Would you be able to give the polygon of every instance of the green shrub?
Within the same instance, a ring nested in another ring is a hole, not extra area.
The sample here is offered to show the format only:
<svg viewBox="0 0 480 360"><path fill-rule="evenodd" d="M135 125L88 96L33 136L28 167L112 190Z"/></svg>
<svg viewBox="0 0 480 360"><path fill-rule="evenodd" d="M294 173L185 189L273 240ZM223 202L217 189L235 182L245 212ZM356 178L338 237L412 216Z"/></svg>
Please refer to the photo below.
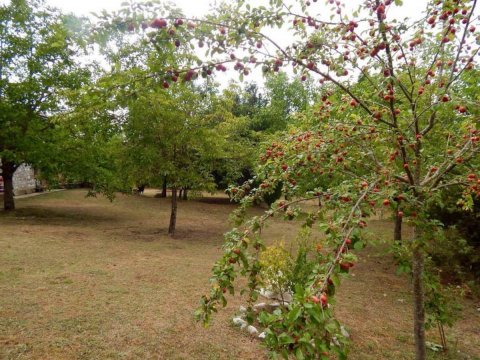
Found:
<svg viewBox="0 0 480 360"><path fill-rule="evenodd" d="M478 198L474 197L470 198L471 203L469 211L465 209L466 205L459 192L446 192L442 195L441 199L431 206L429 211L430 217L440 221L444 226L444 236L437 237L429 246L428 250L435 265L442 270L442 281L451 283L454 282L460 282L473 284L480 279L480 202Z"/></svg>

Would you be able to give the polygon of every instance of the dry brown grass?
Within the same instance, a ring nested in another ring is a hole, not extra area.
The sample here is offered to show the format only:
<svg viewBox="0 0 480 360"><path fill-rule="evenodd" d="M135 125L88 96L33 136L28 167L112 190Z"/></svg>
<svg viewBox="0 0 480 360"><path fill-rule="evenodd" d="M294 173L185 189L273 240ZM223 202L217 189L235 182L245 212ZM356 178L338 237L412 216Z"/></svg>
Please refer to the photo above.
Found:
<svg viewBox="0 0 480 360"><path fill-rule="evenodd" d="M112 203L102 198L84 198L85 191L75 190L18 200L18 210L13 214L0 213L0 359L266 359L262 346L232 326L229 319L242 302L241 298L233 298L227 309L220 312L209 329L204 329L193 321L193 312L201 295L207 290L211 266L221 253L222 234L229 226L227 219L234 206L195 201L179 202L178 233L174 239L167 237L169 206L168 199L156 199L146 196L120 196ZM339 297L338 315L352 330L352 359L410 359L412 344L410 328L410 302L407 279L394 276L392 259L377 248L363 251L360 264L355 268L353 280L344 282ZM459 341L452 358L466 359L480 356L479 333L480 315L471 304L467 304L463 319L449 332L452 342ZM267 232L270 239L287 240L296 232L291 224L277 222ZM373 229L382 233L387 230L385 222L378 221Z"/></svg>

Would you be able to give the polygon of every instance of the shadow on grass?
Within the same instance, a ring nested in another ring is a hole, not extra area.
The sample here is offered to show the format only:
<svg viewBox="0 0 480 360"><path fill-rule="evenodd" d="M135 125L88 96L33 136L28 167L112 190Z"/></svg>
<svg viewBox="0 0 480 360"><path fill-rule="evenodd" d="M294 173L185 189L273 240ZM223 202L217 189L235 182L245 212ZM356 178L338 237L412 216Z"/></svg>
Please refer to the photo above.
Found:
<svg viewBox="0 0 480 360"><path fill-rule="evenodd" d="M202 198L197 198L193 200L198 202L210 204L227 205L235 206L237 205L236 203L231 201L229 198L225 197L200 197Z"/></svg>
<svg viewBox="0 0 480 360"><path fill-rule="evenodd" d="M63 207L53 208L38 206L26 206L28 207L23 207L11 212L0 211L0 219L25 220L42 223L42 224L63 222L67 224L83 224L90 222L117 222L121 220L114 216L109 216L104 213L102 214L94 213L89 209L80 209L77 207Z"/></svg>

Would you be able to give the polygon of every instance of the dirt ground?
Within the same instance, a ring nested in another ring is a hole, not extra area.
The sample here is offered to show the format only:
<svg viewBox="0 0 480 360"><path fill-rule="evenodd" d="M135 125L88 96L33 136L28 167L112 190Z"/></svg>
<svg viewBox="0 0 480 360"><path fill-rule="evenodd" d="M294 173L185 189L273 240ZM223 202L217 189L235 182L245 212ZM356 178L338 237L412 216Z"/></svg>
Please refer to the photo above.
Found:
<svg viewBox="0 0 480 360"><path fill-rule="evenodd" d="M71 190L17 200L17 211L9 215L0 211L0 359L263 359L268 357L261 344L242 333L231 324L231 316L242 302L242 298L233 298L226 309L219 312L211 327L205 329L193 321L193 314L201 295L207 291L211 266L221 253L222 233L229 228L228 215L235 207L220 201L180 201L176 238L167 237L169 200L154 198L151 190L143 196L120 196L112 203L102 198L85 198L84 190ZM337 311L339 318L350 330L352 337L351 359L412 359L411 303L408 278L396 276L392 259L378 245L369 247L360 254L360 262L354 269L352 278L344 282L339 293ZM466 300L462 317L453 329L446 329L451 348L447 356L429 355L433 359L480 359L480 305ZM270 240L287 240L296 233L293 224L275 221L265 234ZM372 221L371 230L380 236L390 238L391 228L387 221ZM428 341L438 342L437 332L431 332Z"/></svg>

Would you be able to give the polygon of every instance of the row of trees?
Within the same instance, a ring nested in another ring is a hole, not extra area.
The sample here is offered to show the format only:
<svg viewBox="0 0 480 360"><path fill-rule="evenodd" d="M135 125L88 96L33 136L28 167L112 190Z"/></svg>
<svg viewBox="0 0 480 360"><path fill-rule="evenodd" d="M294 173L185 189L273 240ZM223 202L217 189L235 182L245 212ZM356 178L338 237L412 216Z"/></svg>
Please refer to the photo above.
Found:
<svg viewBox="0 0 480 360"><path fill-rule="evenodd" d="M299 81L290 82L285 73L270 77L262 91L254 82L243 87L233 84L220 93L211 81L178 84L173 90L164 79L165 68L169 69L170 80L177 76L170 69L190 63L193 55L190 48L179 49L170 43L152 41L152 36L141 37L128 26L111 19L107 13L90 32L91 25L87 20L65 15L39 1L14 1L1 7L1 112L0 135L1 175L5 180L4 210L15 209L12 180L15 170L22 163L32 164L52 186L59 182L85 183L92 185L92 193L102 193L110 197L117 191L131 191L132 187L144 184L172 188L172 212L169 229L171 235L175 230L177 189L212 190L218 185L225 187L240 178L243 172L252 173L255 147L266 135L286 128L290 115L306 107L313 93ZM128 10L151 11L148 5L136 4ZM93 51L97 62L86 63ZM95 50L95 44L102 44L101 52Z"/></svg>

